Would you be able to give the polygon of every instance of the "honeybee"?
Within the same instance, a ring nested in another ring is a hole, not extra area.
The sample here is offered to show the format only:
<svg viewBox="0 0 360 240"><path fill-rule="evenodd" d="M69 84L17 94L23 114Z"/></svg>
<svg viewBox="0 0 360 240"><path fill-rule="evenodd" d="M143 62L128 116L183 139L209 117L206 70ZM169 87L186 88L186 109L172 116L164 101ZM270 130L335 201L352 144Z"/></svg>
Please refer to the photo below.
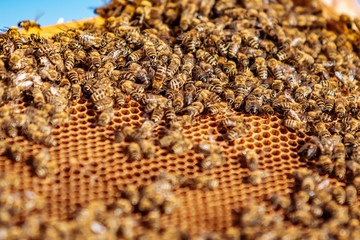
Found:
<svg viewBox="0 0 360 240"><path fill-rule="evenodd" d="M200 49L196 51L196 59L197 57L198 61L203 60L208 63L214 67L218 66L217 65L217 62L216 58L206 51Z"/></svg>
<svg viewBox="0 0 360 240"><path fill-rule="evenodd" d="M226 74L230 76L235 76L237 73L236 63L233 61L229 61L224 64L223 65L223 69Z"/></svg>
<svg viewBox="0 0 360 240"><path fill-rule="evenodd" d="M267 64L264 58L260 57L258 57L255 59L255 63L251 66L251 69L256 69L257 74L260 79L262 80L266 80L268 76L267 68Z"/></svg>
<svg viewBox="0 0 360 240"><path fill-rule="evenodd" d="M233 35L231 39L231 42L229 46L228 53L229 58L236 58L237 56L237 54L240 48L242 39L240 35Z"/></svg>
<svg viewBox="0 0 360 240"><path fill-rule="evenodd" d="M354 185L348 185L347 187L346 185L345 191L346 199L346 203L351 206L356 201L357 195L357 190Z"/></svg>
<svg viewBox="0 0 360 240"><path fill-rule="evenodd" d="M337 48L336 44L332 41L328 41L324 46L324 50L325 49L327 54L330 60L331 59L335 59L336 57Z"/></svg>
<svg viewBox="0 0 360 240"><path fill-rule="evenodd" d="M137 161L141 160L142 156L142 153L140 145L136 142L131 142L128 146L127 150L129 154L129 159L132 161Z"/></svg>
<svg viewBox="0 0 360 240"><path fill-rule="evenodd" d="M7 30L6 34L9 38L14 44L16 49L21 49L23 45L23 44L20 33L16 27L11 27Z"/></svg>
<svg viewBox="0 0 360 240"><path fill-rule="evenodd" d="M279 50L276 54L276 58L277 56L278 60L282 62L283 61L287 59L291 56L292 56L292 52L288 49L283 49Z"/></svg>
<svg viewBox="0 0 360 240"><path fill-rule="evenodd" d="M259 163L259 159L257 154L253 151L247 151L242 154L244 155L246 162L246 166L250 169L248 170L255 171L258 167Z"/></svg>
<svg viewBox="0 0 360 240"><path fill-rule="evenodd" d="M50 159L50 154L48 149L46 148L44 148L41 150L33 157L32 162L32 166L35 173L38 177L46 177L46 176L49 172L49 168L48 170L49 165L48 163Z"/></svg>
<svg viewBox="0 0 360 240"><path fill-rule="evenodd" d="M339 159L335 161L334 169L335 177L339 180L343 180L345 178L346 170L346 162L343 160Z"/></svg>
<svg viewBox="0 0 360 240"><path fill-rule="evenodd" d="M179 74L175 77L169 81L168 86L171 89L177 90L181 88L186 82L187 81L187 77L186 74L182 73L180 74Z"/></svg>
<svg viewBox="0 0 360 240"><path fill-rule="evenodd" d="M167 70L166 66L162 65L158 65L157 68L154 79L152 83L152 85L153 89L157 92L160 92L163 86L164 81L166 77L166 70Z"/></svg>
<svg viewBox="0 0 360 240"><path fill-rule="evenodd" d="M247 128L243 126L245 125L242 125L235 127L228 131L227 136L227 138L231 141L235 140L239 138L247 133Z"/></svg>
<svg viewBox="0 0 360 240"><path fill-rule="evenodd" d="M78 84L73 84L72 83L71 88L72 99L76 100L80 99L81 95L81 86Z"/></svg>
<svg viewBox="0 0 360 240"><path fill-rule="evenodd" d="M170 58L171 59L169 65L167 69L166 74L168 78L172 78L178 70L180 66L181 62L181 61L180 57L176 54L172 54Z"/></svg>
<svg viewBox="0 0 360 240"><path fill-rule="evenodd" d="M343 205L345 202L346 198L346 194L344 188L340 186L337 186L339 187L335 187L332 191L332 195L333 193L334 198L338 204Z"/></svg>
<svg viewBox="0 0 360 240"><path fill-rule="evenodd" d="M97 111L102 111L107 108L111 108L113 106L114 102L112 98L107 96L108 97L105 97L95 102L94 103L94 110Z"/></svg>
<svg viewBox="0 0 360 240"><path fill-rule="evenodd" d="M201 114L204 110L204 105L199 101L195 101L186 107L181 110L182 113L188 115L192 117L195 117Z"/></svg>
<svg viewBox="0 0 360 240"><path fill-rule="evenodd" d="M202 169L210 169L215 168L222 165L224 160L224 159L220 153L214 152L212 153L211 153L207 156L206 156L204 160L201 161L201 165L200 163Z"/></svg>
<svg viewBox="0 0 360 240"><path fill-rule="evenodd" d="M194 84L192 83L185 83L184 86L184 104L186 105L190 105L194 100L194 99L196 92L196 88Z"/></svg>
<svg viewBox="0 0 360 240"><path fill-rule="evenodd" d="M266 172L260 170L256 170L251 172L247 179L249 183L251 183L253 185L257 185L261 184L264 178L266 178L267 175Z"/></svg>
<svg viewBox="0 0 360 240"><path fill-rule="evenodd" d="M208 108L207 110L210 115L212 115L217 114L222 112L227 109L227 104L224 102L220 102L218 103L213 103L207 104L207 108Z"/></svg>
<svg viewBox="0 0 360 240"><path fill-rule="evenodd" d="M66 70L69 71L72 69L73 69L75 62L75 55L73 51L69 49L66 49L64 53L64 58L65 60L64 65Z"/></svg>
<svg viewBox="0 0 360 240"><path fill-rule="evenodd" d="M294 97L295 101L299 102L307 98L308 95L311 94L312 90L312 88L308 86L302 86L298 88L297 88L294 94Z"/></svg>
<svg viewBox="0 0 360 240"><path fill-rule="evenodd" d="M152 63L156 62L157 57L156 55L156 51L154 45L151 41L145 41L144 46L143 44L144 51L146 56L150 58L150 61L154 62Z"/></svg>
<svg viewBox="0 0 360 240"><path fill-rule="evenodd" d="M254 95L250 95L246 98L245 107L245 111L252 114L257 114L260 110L261 103L262 98Z"/></svg>
<svg viewBox="0 0 360 240"><path fill-rule="evenodd" d="M195 65L195 56L194 58L193 54L189 53L185 55L182 60L183 60L183 63L181 67L182 71L186 74L190 76L192 73L192 71Z"/></svg>
<svg viewBox="0 0 360 240"><path fill-rule="evenodd" d="M175 154L180 154L190 150L193 146L193 144L192 140L185 138L185 139L179 142L177 142L171 147L171 151Z"/></svg>
<svg viewBox="0 0 360 240"><path fill-rule="evenodd" d="M199 42L197 36L197 32L193 30L188 32L185 38L183 40L182 44L185 45L185 46L190 53L194 53L196 51L196 47L198 47L200 43Z"/></svg>
<svg viewBox="0 0 360 240"><path fill-rule="evenodd" d="M357 191L357 192L359 196L360 190L360 176L356 176L353 180L353 182L352 182Z"/></svg>
<svg viewBox="0 0 360 240"><path fill-rule="evenodd" d="M301 122L296 120L290 119L286 119L284 122L284 126L288 128L289 128L303 132L306 132L308 128L308 126L306 122Z"/></svg>
<svg viewBox="0 0 360 240"><path fill-rule="evenodd" d="M114 113L113 108L107 108L102 112L101 112L98 118L98 121L97 122L99 126L104 126L108 124L109 124L113 117Z"/></svg>
<svg viewBox="0 0 360 240"><path fill-rule="evenodd" d="M140 194L138 188L134 185L130 184L132 185L127 185L124 191L123 192L124 197L128 199L132 205L137 205L139 202L140 198Z"/></svg>
<svg viewBox="0 0 360 240"><path fill-rule="evenodd" d="M259 44L257 40L257 36L256 38L253 33L247 30L244 30L240 32L240 35L243 41L250 47L257 49L259 48Z"/></svg>
<svg viewBox="0 0 360 240"><path fill-rule="evenodd" d="M144 57L144 53L142 49L137 49L139 50L134 51L130 54L129 54L127 58L128 58L129 61L134 62L139 61Z"/></svg>
<svg viewBox="0 0 360 240"><path fill-rule="evenodd" d="M22 161L24 156L23 155L22 147L19 144L15 143L13 145L12 143L10 147L8 144L7 149L8 149L7 151L9 156L11 160L15 162L19 162Z"/></svg>
<svg viewBox="0 0 360 240"><path fill-rule="evenodd" d="M287 197L278 195L279 194L273 193L270 198L271 203L272 202L274 210L281 209L289 209L289 208L291 205L291 199Z"/></svg>
<svg viewBox="0 0 360 240"><path fill-rule="evenodd" d="M150 141L146 140L143 140L139 142L139 144L141 148L143 155L146 158L151 158L155 156L156 156L156 151L154 146Z"/></svg>

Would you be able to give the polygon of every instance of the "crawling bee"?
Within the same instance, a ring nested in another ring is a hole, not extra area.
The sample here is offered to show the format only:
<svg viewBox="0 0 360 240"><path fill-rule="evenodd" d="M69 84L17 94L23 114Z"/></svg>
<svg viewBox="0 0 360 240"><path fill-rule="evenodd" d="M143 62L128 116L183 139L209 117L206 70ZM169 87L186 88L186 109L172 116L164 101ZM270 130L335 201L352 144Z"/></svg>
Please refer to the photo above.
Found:
<svg viewBox="0 0 360 240"><path fill-rule="evenodd" d="M248 170L255 171L258 167L259 163L259 159L257 154L253 151L247 151L242 154L244 155L246 162L246 166L250 169Z"/></svg>
<svg viewBox="0 0 360 240"><path fill-rule="evenodd" d="M142 156L142 153L141 148L139 144L135 142L131 142L128 146L127 150L129 155L129 159L132 161L137 161L141 160Z"/></svg>

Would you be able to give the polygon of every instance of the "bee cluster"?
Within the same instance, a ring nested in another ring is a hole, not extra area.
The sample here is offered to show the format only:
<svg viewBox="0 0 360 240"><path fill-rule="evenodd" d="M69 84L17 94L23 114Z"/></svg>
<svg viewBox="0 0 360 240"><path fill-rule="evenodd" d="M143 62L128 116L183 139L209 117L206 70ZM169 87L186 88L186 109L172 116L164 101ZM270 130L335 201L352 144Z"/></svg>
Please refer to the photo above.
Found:
<svg viewBox="0 0 360 240"><path fill-rule="evenodd" d="M360 72L359 64L360 20L341 15L339 19L326 19L318 1L301 1L281 0L264 3L258 0L248 0L238 3L234 0L151 1L112 1L106 6L96 9L96 13L105 19L103 25L87 22L76 28L68 28L50 37L44 37L39 34L22 35L16 27L9 28L0 38L0 143L7 137L24 136L30 141L52 147L58 145L50 133L53 127L60 126L69 121L70 104L86 97L97 114L97 125L106 126L112 122L115 109L123 106L131 99L140 103L148 119L136 128L126 125L114 131L115 142L126 142L129 159L135 161L156 157L155 143L177 155L192 149L205 156L200 164L203 171L221 166L226 160L221 151L211 144L203 143L196 144L182 134L182 128L194 124L200 115L212 115L237 112L268 116L275 114L281 118L284 126L297 132L314 136L300 148L299 153L306 162L313 163L324 173L346 184L346 188L340 187L330 190L317 188L320 182L307 173L303 178L297 177L302 190L294 193L294 199L302 194L306 200L300 202L280 196L274 196L270 200L278 207L285 211L286 220L308 227L320 229L325 225L332 226L332 219L339 219L343 232L353 232L352 226L356 224L357 212L352 207L360 188L360 139L360 113L358 104ZM161 179L140 190L130 185L123 195L131 202L130 207L143 214L156 230L161 213L171 212L174 202L169 181ZM236 141L249 132L249 126L238 113L219 122L219 126L225 128L227 140ZM261 184L267 173L258 169L259 159L255 151L244 151L244 161L251 172L246 180L255 186ZM265 219L252 219L265 213L262 209L245 209L241 216L241 226L245 228L278 225L284 218L274 223ZM33 170L40 177L45 177L51 169L48 149L44 148L30 160ZM179 185L196 189L214 189L219 185L214 179L190 178ZM9 156L15 162L24 160L21 147L14 145L0 145L0 154ZM152 142L153 130L164 118L167 130L157 143ZM316 196L329 194L331 198L326 203L316 204ZM157 188L162 193L166 191L167 198L151 196ZM22 22L21 26L27 30L37 24ZM103 231L104 227L98 222L93 231ZM339 214L332 213L331 207L345 210ZM228 229L227 234L236 232L237 227ZM18 108L19 102L25 102L26 107ZM342 238L334 233L328 233L335 238ZM265 225L257 224L265 220Z"/></svg>

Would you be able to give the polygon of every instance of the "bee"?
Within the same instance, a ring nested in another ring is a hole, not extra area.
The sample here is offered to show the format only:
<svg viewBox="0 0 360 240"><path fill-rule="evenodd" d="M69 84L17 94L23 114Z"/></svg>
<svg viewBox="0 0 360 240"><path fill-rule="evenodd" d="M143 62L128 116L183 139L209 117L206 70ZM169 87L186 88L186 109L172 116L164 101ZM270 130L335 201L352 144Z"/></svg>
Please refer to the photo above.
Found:
<svg viewBox="0 0 360 240"><path fill-rule="evenodd" d="M356 201L357 195L357 190L354 185L349 185L347 186L346 186L345 190L346 200L346 204L351 205L349 206L354 205L352 204Z"/></svg>
<svg viewBox="0 0 360 240"><path fill-rule="evenodd" d="M177 90L168 89L166 92L166 97L172 100L172 106L173 106L175 111L177 112L181 110L183 107L184 103L183 94L181 94L181 92Z"/></svg>
<svg viewBox="0 0 360 240"><path fill-rule="evenodd" d="M32 95L35 106L41 109L45 104L46 103L45 98L41 90L39 89L41 88L37 88L33 87L31 93L32 91Z"/></svg>
<svg viewBox="0 0 360 240"><path fill-rule="evenodd" d="M346 163L345 161L341 159L337 159L335 162L334 166L334 170L335 176L338 180L343 180L345 178L346 170Z"/></svg>
<svg viewBox="0 0 360 240"><path fill-rule="evenodd" d="M257 49L259 48L259 44L256 37L251 32L247 30L243 30L240 34L243 41L250 47Z"/></svg>
<svg viewBox="0 0 360 240"><path fill-rule="evenodd" d="M0 80L5 80L8 76L8 74L4 61L0 59Z"/></svg>
<svg viewBox="0 0 360 240"><path fill-rule="evenodd" d="M242 39L240 35L233 35L231 39L231 42L228 49L228 54L229 58L237 58L237 54L239 51L241 44Z"/></svg>
<svg viewBox="0 0 360 240"><path fill-rule="evenodd" d="M195 56L194 58L193 54L189 53L185 55L182 60L183 60L183 63L181 67L182 71L186 74L190 76L192 73L192 71L195 65Z"/></svg>
<svg viewBox="0 0 360 240"><path fill-rule="evenodd" d="M291 52L287 49L283 49L279 50L276 54L277 59L282 62L283 61L287 59L291 56Z"/></svg>
<svg viewBox="0 0 360 240"><path fill-rule="evenodd" d="M259 163L259 159L257 154L253 151L247 151L243 153L244 156L246 161L246 165L249 169L251 171L255 171L258 167Z"/></svg>
<svg viewBox="0 0 360 240"><path fill-rule="evenodd" d="M207 156L206 156L204 160L201 161L201 165L200 163L202 169L210 169L215 168L222 165L224 160L221 154L219 153L214 152L212 153L211 153Z"/></svg>
<svg viewBox="0 0 360 240"><path fill-rule="evenodd" d="M146 56L149 57L152 62L155 62L157 58L156 53L156 51L153 43L149 41L145 41L144 46L143 44L144 51Z"/></svg>
<svg viewBox="0 0 360 240"><path fill-rule="evenodd" d="M41 150L33 157L32 162L32 166L35 173L38 177L46 177L46 176L49 172L49 168L48 170L49 165L48 163L50 159L50 154L48 149L46 148L44 148Z"/></svg>
<svg viewBox="0 0 360 240"><path fill-rule="evenodd" d="M343 205L345 202L346 198L346 194L344 188L340 186L335 187L332 191L332 195L333 193L334 198L338 204Z"/></svg>
<svg viewBox="0 0 360 240"><path fill-rule="evenodd" d="M287 197L278 195L279 194L273 193L271 197L270 196L270 201L271 201L275 210L282 209L289 209L291 205L291 199Z"/></svg>
<svg viewBox="0 0 360 240"><path fill-rule="evenodd" d="M184 104L186 105L190 105L194 100L194 98L196 94L196 88L194 84L192 83L185 83L184 86Z"/></svg>
<svg viewBox="0 0 360 240"><path fill-rule="evenodd" d="M164 81L166 77L166 70L167 70L166 66L162 65L158 65L157 68L154 79L152 83L152 86L155 91L160 92L163 86Z"/></svg>
<svg viewBox="0 0 360 240"><path fill-rule="evenodd" d="M232 105L234 102L235 98L235 94L233 90L229 89L225 89L224 91L224 95L226 102L230 105Z"/></svg>
<svg viewBox="0 0 360 240"><path fill-rule="evenodd" d="M129 61L134 62L140 61L144 56L144 53L142 49L137 49L139 50L134 51L130 54L129 54L127 58L128 58Z"/></svg>
<svg viewBox="0 0 360 240"><path fill-rule="evenodd" d="M177 90L181 88L186 82L187 80L187 76L183 73L182 73L178 75L174 78L169 81L168 86L171 89Z"/></svg>
<svg viewBox="0 0 360 240"><path fill-rule="evenodd" d="M345 116L346 112L346 107L345 100L342 98L336 98L335 101L335 109L334 109L336 114L339 118L343 118Z"/></svg>
<svg viewBox="0 0 360 240"><path fill-rule="evenodd" d="M183 41L182 44L185 45L185 46L190 53L192 53L196 52L196 47L198 47L200 43L199 42L197 36L197 32L193 30L194 31L189 31Z"/></svg>
<svg viewBox="0 0 360 240"><path fill-rule="evenodd" d="M303 132L306 132L308 128L307 123L305 122L301 122L296 120L290 119L286 119L284 122L284 126L288 128L289 128Z"/></svg>
<svg viewBox="0 0 360 240"><path fill-rule="evenodd" d="M75 62L75 55L73 51L69 49L66 49L64 53L64 55L65 63L64 61L65 68L68 72L69 71L72 69L73 69Z"/></svg>
<svg viewBox="0 0 360 240"><path fill-rule="evenodd" d="M185 138L184 140L177 142L171 147L171 151L175 154L181 154L192 149L193 145L193 144L192 140Z"/></svg>
<svg viewBox="0 0 360 240"><path fill-rule="evenodd" d="M81 95L81 86L78 84L73 84L72 83L71 88L72 99L76 100L80 99Z"/></svg>
<svg viewBox="0 0 360 240"><path fill-rule="evenodd" d="M260 57L257 57L253 66L252 65L252 69L256 69L257 74L260 79L262 80L266 80L268 76L267 68L267 64L264 58Z"/></svg>
<svg viewBox="0 0 360 240"><path fill-rule="evenodd" d="M360 193L360 176L356 176L353 180L353 182L352 182L357 191L358 196Z"/></svg>
<svg viewBox="0 0 360 240"><path fill-rule="evenodd" d="M324 46L324 48L326 51L327 55L329 58L330 59L336 59L337 52L337 48L336 44L332 41L328 41Z"/></svg>
<svg viewBox="0 0 360 240"><path fill-rule="evenodd" d="M114 115L114 113L113 108L107 108L102 112L101 112L98 118L97 124L100 126L104 126L108 124L109 124L112 119Z"/></svg>
<svg viewBox="0 0 360 240"><path fill-rule="evenodd" d="M11 27L7 30L6 34L9 38L14 44L16 49L21 49L23 45L23 41L22 41L20 33L16 27Z"/></svg>
<svg viewBox="0 0 360 240"><path fill-rule="evenodd" d="M67 75L69 79L73 84L77 84L79 82L79 78L78 73L75 69L70 70L67 74Z"/></svg>
<svg viewBox="0 0 360 240"><path fill-rule="evenodd" d="M150 141L146 140L143 140L139 142L139 144L141 148L143 155L146 158L151 158L155 156L156 156L156 151L154 146Z"/></svg>
<svg viewBox="0 0 360 240"><path fill-rule="evenodd" d="M231 141L235 140L241 137L242 136L243 136L247 133L247 129L246 125L239 125L241 126L237 126L228 131L227 136L227 138Z"/></svg>
<svg viewBox="0 0 360 240"><path fill-rule="evenodd" d="M261 100L261 98L259 98L253 95L249 95L246 99L245 106L245 111L252 114L257 114L259 112L261 104L260 104L259 100Z"/></svg>
<svg viewBox="0 0 360 240"><path fill-rule="evenodd" d="M227 108L227 104L225 102L221 102L219 103L215 103L207 104L208 109L208 113L211 115L218 114L222 112Z"/></svg>
<svg viewBox="0 0 360 240"><path fill-rule="evenodd" d="M325 99L325 111L330 112L332 111L335 105L335 97L331 96L327 96ZM341 104L339 101L338 104Z"/></svg>
<svg viewBox="0 0 360 240"><path fill-rule="evenodd" d="M299 102L304 99L306 99L309 94L311 94L312 90L312 88L308 86L302 86L302 87L297 88L294 94L294 97L295 101Z"/></svg>
<svg viewBox="0 0 360 240"><path fill-rule="evenodd" d="M166 76L169 78L172 78L178 70L180 66L181 62L181 61L180 57L176 54L172 54L170 58L170 62L166 72Z"/></svg>
<svg viewBox="0 0 360 240"><path fill-rule="evenodd" d="M267 174L263 171L259 170L256 170L251 172L247 179L249 183L251 183L253 185L258 185L262 183L264 178L266 178Z"/></svg>
<svg viewBox="0 0 360 240"><path fill-rule="evenodd" d="M152 121L155 122L159 122L164 116L164 109L161 107L155 107L155 108L152 113L151 118Z"/></svg>
<svg viewBox="0 0 360 240"><path fill-rule="evenodd" d="M207 63L214 67L218 66L217 65L217 61L216 58L206 51L199 49L196 53L196 57L198 60L199 61L203 60Z"/></svg>
<svg viewBox="0 0 360 240"><path fill-rule="evenodd" d="M284 75L282 69L279 62L276 59L272 58L268 60L268 65L274 75L275 79L282 80L286 77Z"/></svg>
<svg viewBox="0 0 360 240"><path fill-rule="evenodd" d="M250 64L250 62L248 56L246 54L242 53L239 51L237 54L236 58L238 62L242 63L240 64L245 68L243 69L247 68Z"/></svg>
<svg viewBox="0 0 360 240"><path fill-rule="evenodd" d="M112 98L107 96L108 97L105 97L99 100L94 102L94 110L97 111L102 111L107 108L111 108L113 106L114 102Z"/></svg>
<svg viewBox="0 0 360 240"><path fill-rule="evenodd" d="M140 145L136 142L131 142L128 146L127 150L129 155L129 159L132 161L137 161L141 160L142 156L142 153Z"/></svg>
<svg viewBox="0 0 360 240"><path fill-rule="evenodd" d="M226 56L228 53L228 47L230 47L226 44L224 42L220 37L215 35L211 35L210 37L215 44L219 52L222 56Z"/></svg>
<svg viewBox="0 0 360 240"><path fill-rule="evenodd" d="M123 192L124 197L129 200L132 205L137 205L139 202L140 198L140 194L138 188L134 185L130 184L132 185L127 185L124 191Z"/></svg>
<svg viewBox="0 0 360 240"><path fill-rule="evenodd" d="M114 96L115 104L121 107L125 105L127 98L127 96L126 95L122 93L120 89L116 89L115 92Z"/></svg>
<svg viewBox="0 0 360 240"><path fill-rule="evenodd" d="M22 148L19 144L15 143L13 145L12 143L10 147L9 145L7 146L8 150L7 149L8 153L10 159L15 162L19 162L23 160L23 153Z"/></svg>
<svg viewBox="0 0 360 240"><path fill-rule="evenodd" d="M186 115L188 115L192 117L195 117L199 115L203 112L205 107L204 106L200 101L195 101L186 107L181 110L182 113Z"/></svg>
<svg viewBox="0 0 360 240"><path fill-rule="evenodd" d="M231 76L235 76L237 72L236 65L237 64L233 61L230 61L226 62L223 66L223 70L227 75Z"/></svg>
<svg viewBox="0 0 360 240"><path fill-rule="evenodd" d="M313 192L315 188L315 178L314 180L313 176L306 176L303 180L302 178L301 185L301 189L304 190L304 191L310 193L308 192Z"/></svg>

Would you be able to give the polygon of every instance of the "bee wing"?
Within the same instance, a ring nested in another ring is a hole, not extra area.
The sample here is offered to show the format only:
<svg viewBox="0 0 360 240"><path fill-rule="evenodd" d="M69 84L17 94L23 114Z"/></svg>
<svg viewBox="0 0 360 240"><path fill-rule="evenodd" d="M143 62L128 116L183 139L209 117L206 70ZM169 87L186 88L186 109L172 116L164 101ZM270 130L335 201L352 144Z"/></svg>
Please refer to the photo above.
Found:
<svg viewBox="0 0 360 240"><path fill-rule="evenodd" d="M348 76L350 81L353 82L356 74L356 68L352 68L349 72Z"/></svg>

